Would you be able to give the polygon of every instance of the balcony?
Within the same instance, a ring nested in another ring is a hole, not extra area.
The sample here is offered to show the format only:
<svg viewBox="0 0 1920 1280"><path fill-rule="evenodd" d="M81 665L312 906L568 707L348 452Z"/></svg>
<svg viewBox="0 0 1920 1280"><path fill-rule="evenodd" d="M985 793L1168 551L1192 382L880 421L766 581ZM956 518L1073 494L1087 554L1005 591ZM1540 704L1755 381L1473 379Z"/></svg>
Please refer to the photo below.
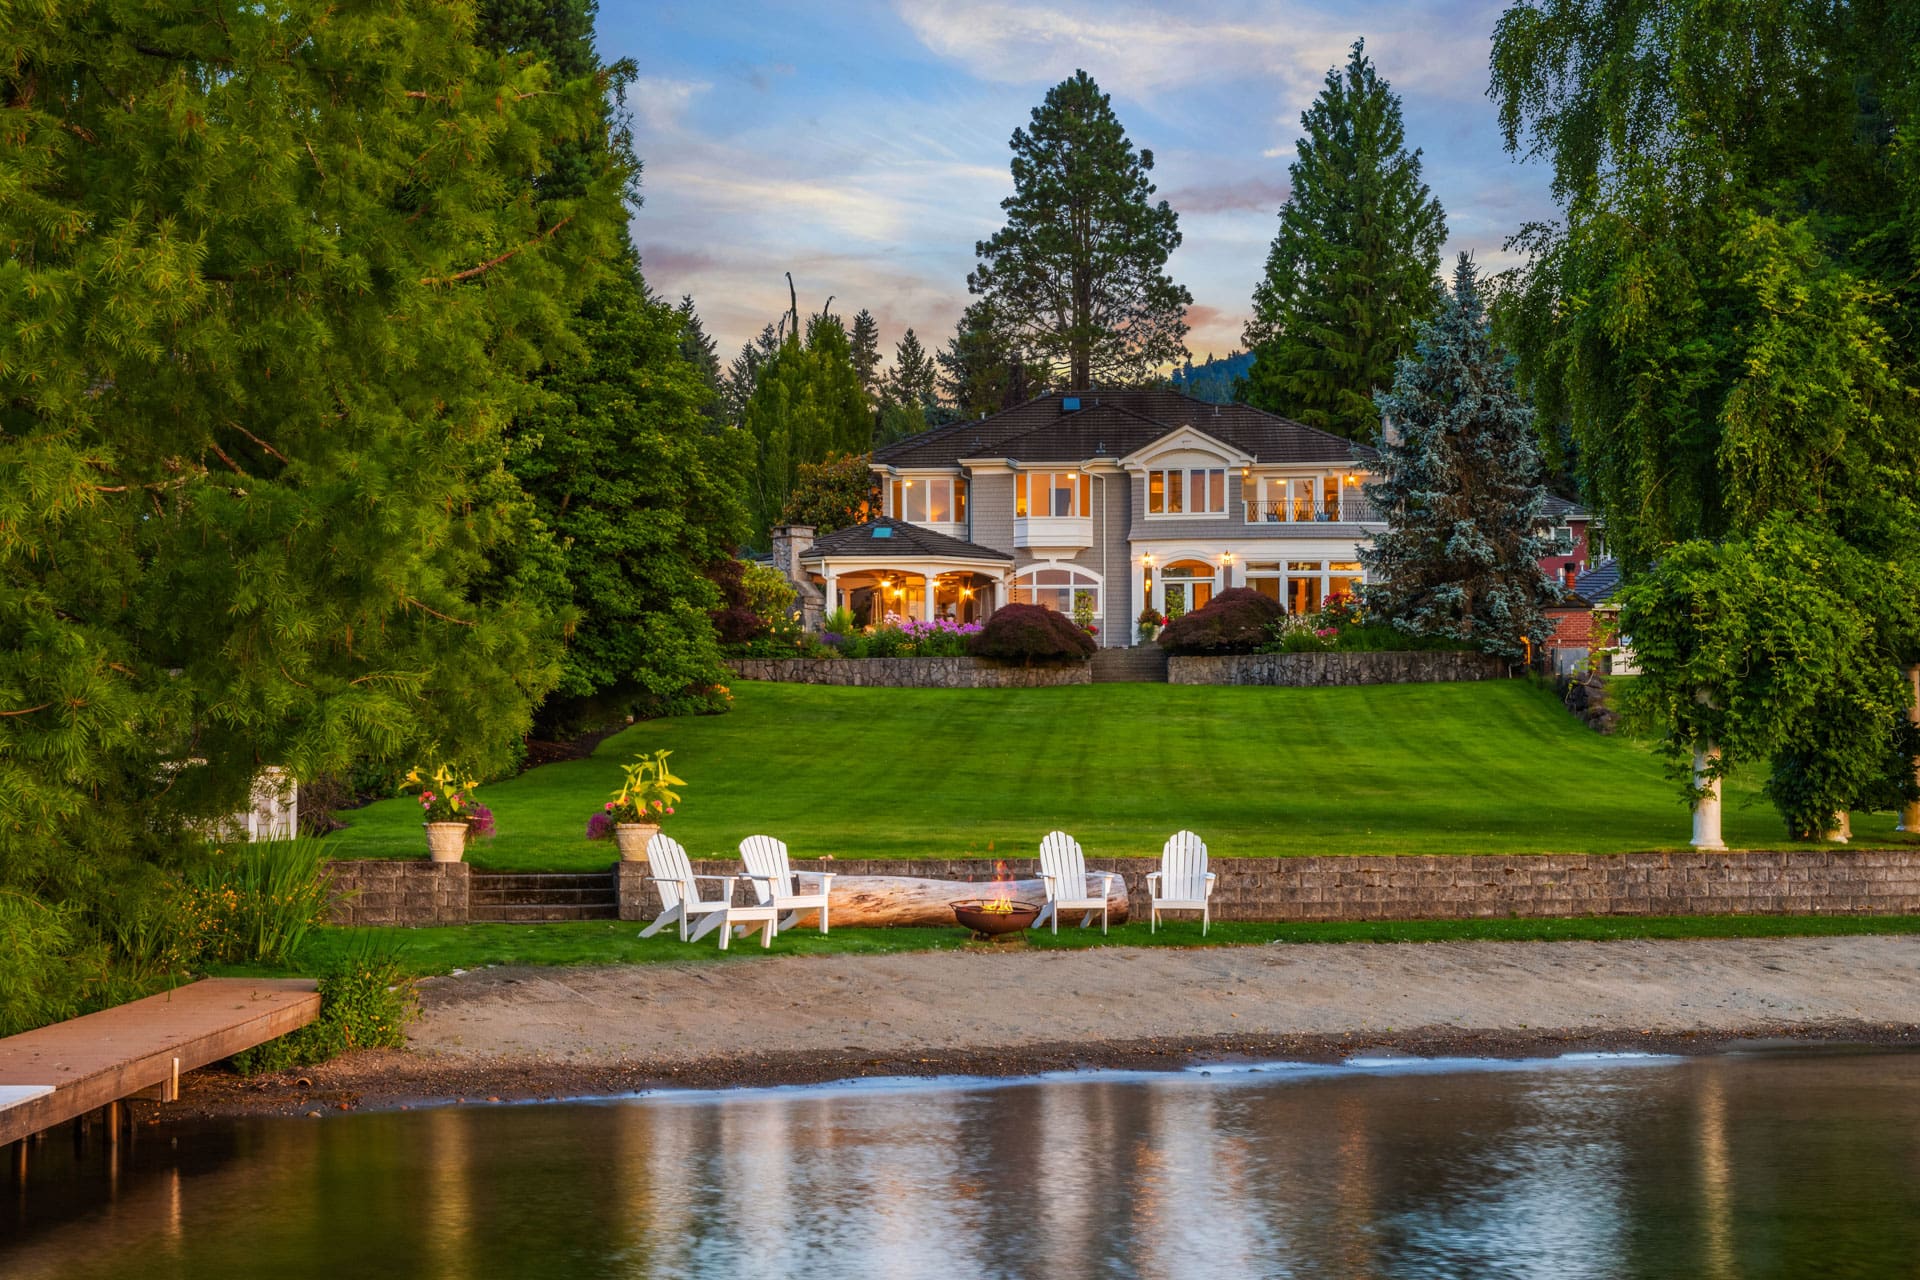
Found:
<svg viewBox="0 0 1920 1280"><path fill-rule="evenodd" d="M1093 546L1093 523L1089 517L1017 517L1015 521L1014 538L1016 547L1022 549L1076 551Z"/></svg>
<svg viewBox="0 0 1920 1280"><path fill-rule="evenodd" d="M1258 524L1295 523L1295 524L1381 522L1382 518L1368 499L1354 488L1343 488L1340 493L1337 511L1321 510L1318 504L1297 499L1283 499L1268 501L1247 501L1243 503L1245 524Z"/></svg>

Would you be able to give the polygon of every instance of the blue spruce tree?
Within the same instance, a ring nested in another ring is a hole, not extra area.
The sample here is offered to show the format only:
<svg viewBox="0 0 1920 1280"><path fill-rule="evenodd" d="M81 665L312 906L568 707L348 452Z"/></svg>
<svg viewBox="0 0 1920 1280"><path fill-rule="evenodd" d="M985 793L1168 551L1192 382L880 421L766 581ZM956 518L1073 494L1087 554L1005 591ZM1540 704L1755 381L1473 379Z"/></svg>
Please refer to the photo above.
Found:
<svg viewBox="0 0 1920 1280"><path fill-rule="evenodd" d="M1361 555L1373 581L1366 590L1367 608L1409 634L1467 640L1488 651L1518 658L1553 632L1543 609L1560 597L1537 563L1550 549L1539 525L1545 492L1531 409L1516 390L1510 361L1491 341L1473 263L1462 253L1455 270L1452 294L1439 319L1420 325L1415 353L1398 361L1392 389L1375 397L1385 419L1377 479L1367 485L1368 496L1390 524Z"/></svg>

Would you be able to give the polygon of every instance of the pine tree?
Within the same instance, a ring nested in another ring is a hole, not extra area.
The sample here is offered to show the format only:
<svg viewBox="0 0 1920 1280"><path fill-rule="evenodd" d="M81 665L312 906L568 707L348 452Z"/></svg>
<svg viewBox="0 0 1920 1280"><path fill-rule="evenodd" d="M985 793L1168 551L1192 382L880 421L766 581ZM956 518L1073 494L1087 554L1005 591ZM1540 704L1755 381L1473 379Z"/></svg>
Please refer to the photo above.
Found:
<svg viewBox="0 0 1920 1280"><path fill-rule="evenodd" d="M743 423L747 405L757 384L759 373L778 351L782 341L781 330L769 323L755 339L743 344L740 352L729 365L721 383L722 414L725 421L737 425Z"/></svg>
<svg viewBox="0 0 1920 1280"><path fill-rule="evenodd" d="M888 392L900 403L917 407L923 411L937 403L936 388L937 369L912 328L908 328L896 348L894 364L888 379Z"/></svg>
<svg viewBox="0 0 1920 1280"><path fill-rule="evenodd" d="M971 304L958 320L954 334L934 358L939 370L939 388L944 400L963 418L999 412L1020 403L1047 389L1046 368L1029 362L1008 337L989 303L983 300Z"/></svg>
<svg viewBox="0 0 1920 1280"><path fill-rule="evenodd" d="M1177 215L1165 200L1152 204L1152 151L1135 151L1105 96L1084 70L1050 90L1041 106L1032 111L1030 128L1016 130L1012 137L1014 194L1001 203L1008 222L993 238L975 245L979 263L968 279L969 291L990 301L1016 343L1076 388L1138 381L1184 354L1185 312L1192 295L1163 272L1169 255L1181 243Z"/></svg>
<svg viewBox="0 0 1920 1280"><path fill-rule="evenodd" d="M682 337L678 347L679 355L691 365L708 390L708 395L702 406L702 412L712 422L721 422L724 416L724 403L722 397L723 377L716 343L706 332L691 295L683 295L677 312L682 329Z"/></svg>
<svg viewBox="0 0 1920 1280"><path fill-rule="evenodd" d="M1248 403L1356 440L1371 441L1380 425L1373 394L1392 380L1396 359L1411 348L1415 324L1431 316L1439 303L1439 252L1446 234L1443 210L1421 179L1421 151L1407 151L1400 102L1355 41L1346 67L1329 71L1323 90L1301 119L1305 133L1289 170L1291 187L1244 335L1256 358L1244 391Z"/></svg>
<svg viewBox="0 0 1920 1280"><path fill-rule="evenodd" d="M1537 566L1551 546L1538 528L1545 495L1531 408L1515 389L1511 361L1491 343L1473 263L1462 253L1441 317L1418 327L1415 352L1398 363L1392 389L1377 398L1390 426L1383 436L1378 476L1366 493L1390 524L1360 555L1374 581L1366 590L1366 606L1409 634L1470 640L1490 652L1519 657L1554 631L1543 611L1559 594Z"/></svg>
<svg viewBox="0 0 1920 1280"><path fill-rule="evenodd" d="M879 336L877 322L870 312L863 308L855 317L851 332L852 361L863 388L870 398L877 400L881 394Z"/></svg>

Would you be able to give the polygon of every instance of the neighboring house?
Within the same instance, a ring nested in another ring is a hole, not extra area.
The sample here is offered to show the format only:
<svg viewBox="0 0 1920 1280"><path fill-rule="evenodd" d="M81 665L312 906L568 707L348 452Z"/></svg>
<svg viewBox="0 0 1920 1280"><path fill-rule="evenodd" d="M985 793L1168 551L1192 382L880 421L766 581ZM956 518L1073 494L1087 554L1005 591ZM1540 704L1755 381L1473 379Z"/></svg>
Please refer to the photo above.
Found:
<svg viewBox="0 0 1920 1280"><path fill-rule="evenodd" d="M1607 674L1637 674L1630 643L1617 636L1619 607L1613 600L1621 584L1619 565L1608 557L1575 578L1571 594L1563 604L1546 610L1557 629L1546 645L1549 668L1558 674L1569 674L1588 662L1597 649L1601 658L1600 669Z"/></svg>
<svg viewBox="0 0 1920 1280"><path fill-rule="evenodd" d="M1541 558L1539 563L1543 573L1566 589L1573 589L1577 580L1594 562L1589 532L1593 522L1591 514L1577 503L1548 493L1542 515L1543 531L1555 542L1554 552Z"/></svg>
<svg viewBox="0 0 1920 1280"><path fill-rule="evenodd" d="M878 449L871 460L882 489L883 517L814 540L805 528L778 529L776 564L822 593L826 610L844 606L868 621L883 617L981 619L1003 603L1035 603L1097 623L1102 644L1127 645L1142 610L1191 611L1229 587L1253 587L1295 613L1313 613L1330 597L1353 594L1364 577L1357 550L1384 526L1361 490L1375 450L1246 405L1214 405L1169 390L1105 390L1045 395L994 416L948 424Z"/></svg>

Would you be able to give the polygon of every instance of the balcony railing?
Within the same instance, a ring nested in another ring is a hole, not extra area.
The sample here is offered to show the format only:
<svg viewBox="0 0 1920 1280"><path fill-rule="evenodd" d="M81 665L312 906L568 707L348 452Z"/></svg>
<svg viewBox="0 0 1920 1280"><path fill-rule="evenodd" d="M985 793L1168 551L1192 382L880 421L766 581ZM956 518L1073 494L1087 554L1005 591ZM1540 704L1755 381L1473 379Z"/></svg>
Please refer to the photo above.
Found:
<svg viewBox="0 0 1920 1280"><path fill-rule="evenodd" d="M1365 495L1351 488L1342 488L1336 510L1324 510L1316 503L1288 499L1244 502L1245 522L1249 524L1353 522L1379 522L1381 518Z"/></svg>

